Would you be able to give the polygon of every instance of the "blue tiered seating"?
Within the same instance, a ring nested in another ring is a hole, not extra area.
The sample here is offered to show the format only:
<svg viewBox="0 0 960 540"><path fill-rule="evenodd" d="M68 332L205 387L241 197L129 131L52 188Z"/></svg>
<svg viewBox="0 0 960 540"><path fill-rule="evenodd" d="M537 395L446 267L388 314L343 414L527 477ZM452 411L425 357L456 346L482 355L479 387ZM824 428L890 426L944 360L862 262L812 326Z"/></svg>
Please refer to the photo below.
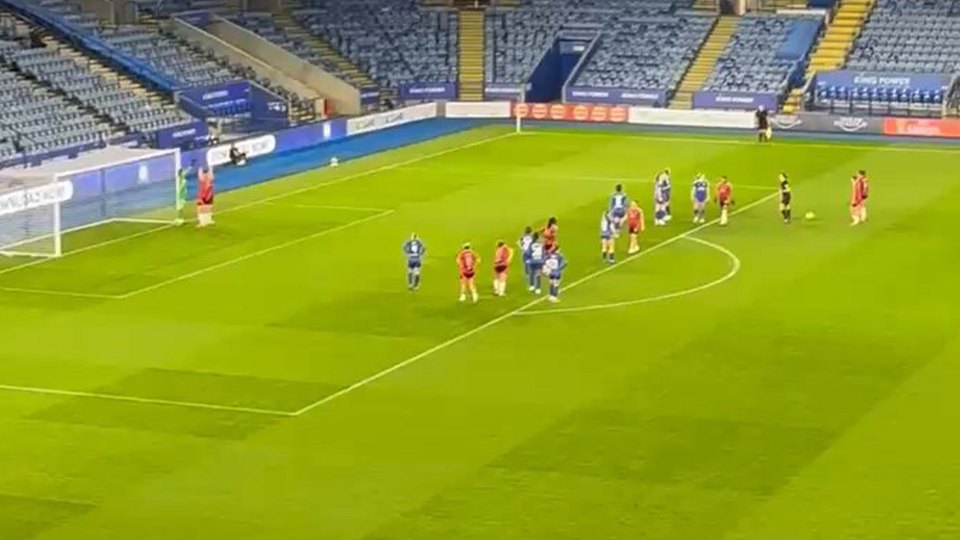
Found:
<svg viewBox="0 0 960 540"><path fill-rule="evenodd" d="M298 22L312 33L323 38L341 54L365 71L381 86L391 88L414 82L433 83L456 82L458 74L458 17L454 11L434 11L422 9L419 0L363 0L348 2L337 0L305 0L301 3L305 8L294 11L294 15Z"/></svg>
<svg viewBox="0 0 960 540"><path fill-rule="evenodd" d="M527 81L540 60L560 31L591 26L602 35L597 49L574 82L578 86L656 90L674 90L709 31L715 17L711 14L695 12L686 8L691 3L668 0L529 0L516 9L496 9L488 12L485 29L487 46L485 82L489 84L519 84Z"/></svg>
<svg viewBox="0 0 960 540"><path fill-rule="evenodd" d="M117 81L111 82L88 70L86 66L59 54L51 48L27 49L19 47L7 47L0 51L0 56L23 71L28 73L92 107L133 132L150 132L195 121L171 104L167 107L156 107L145 98L121 87Z"/></svg>
<svg viewBox="0 0 960 540"><path fill-rule="evenodd" d="M229 68L221 64L213 58L189 46L177 39L154 30L139 26L122 26L115 28L99 29L100 36L109 44L127 53L147 61L157 70L187 86L204 86L230 82L242 77Z"/></svg>
<svg viewBox="0 0 960 540"><path fill-rule="evenodd" d="M812 45L821 24L820 19L794 16L759 14L748 14L741 18L736 31L704 85L703 90L716 91L762 93L774 93L782 98L792 86L800 82L807 53ZM792 43L791 38L799 35L797 43Z"/></svg>
<svg viewBox="0 0 960 540"><path fill-rule="evenodd" d="M867 114L940 116L947 92L946 83L951 75L960 72L960 8L954 0L878 0L850 54L846 69L890 74L888 84L817 85L813 97L813 104L815 108ZM910 74L942 75L945 84L922 90L896 84L898 79L909 78Z"/></svg>
<svg viewBox="0 0 960 540"><path fill-rule="evenodd" d="M675 13L650 14L618 19L609 25L598 50L574 84L588 86L675 90L702 43L708 34L713 22L713 16L689 11Z"/></svg>
<svg viewBox="0 0 960 540"><path fill-rule="evenodd" d="M109 125L60 96L53 93L36 82L31 81L9 69L5 69L0 72L0 161L14 157L19 153L33 155L63 150L80 146L101 144L116 135ZM21 49L18 43L0 42L0 55Z"/></svg>

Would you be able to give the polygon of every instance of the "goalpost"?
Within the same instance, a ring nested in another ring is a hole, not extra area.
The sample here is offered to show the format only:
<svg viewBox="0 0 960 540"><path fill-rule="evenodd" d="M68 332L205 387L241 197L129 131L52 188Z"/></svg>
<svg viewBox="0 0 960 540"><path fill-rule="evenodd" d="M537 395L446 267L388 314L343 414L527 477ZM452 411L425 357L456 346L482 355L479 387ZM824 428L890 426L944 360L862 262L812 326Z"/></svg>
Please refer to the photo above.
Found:
<svg viewBox="0 0 960 540"><path fill-rule="evenodd" d="M109 147L69 160L56 161L32 168L0 171L0 256L59 257L65 252L64 237L67 233L111 223L124 222L133 223L172 224L176 221L176 174L180 167L180 150L146 150Z"/></svg>

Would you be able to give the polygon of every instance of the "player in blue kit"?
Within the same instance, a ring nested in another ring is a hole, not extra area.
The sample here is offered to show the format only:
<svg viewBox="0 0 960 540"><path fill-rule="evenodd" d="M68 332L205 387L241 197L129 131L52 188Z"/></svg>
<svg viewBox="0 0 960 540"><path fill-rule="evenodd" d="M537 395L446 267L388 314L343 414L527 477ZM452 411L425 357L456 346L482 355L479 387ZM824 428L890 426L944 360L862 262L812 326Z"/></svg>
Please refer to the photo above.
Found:
<svg viewBox="0 0 960 540"><path fill-rule="evenodd" d="M420 273L426 248L424 244L416 234L412 234L410 239L403 244L403 251L407 258L407 285L409 290L414 291L419 288L420 280Z"/></svg>
<svg viewBox="0 0 960 540"><path fill-rule="evenodd" d="M546 259L543 265L543 271L549 279L550 287L548 301L555 303L559 301L560 284L562 277L562 273L567 264L566 260L557 247Z"/></svg>
<svg viewBox="0 0 960 540"><path fill-rule="evenodd" d="M532 237L532 241L524 255L529 271L529 290L537 294L541 294L541 281L546 255L546 250L537 233L533 233Z"/></svg>
<svg viewBox="0 0 960 540"><path fill-rule="evenodd" d="M611 197L608 208L608 213L613 223L614 230L615 234L619 232L628 207L629 199L624 192L621 184L615 185L615 191Z"/></svg>
<svg viewBox="0 0 960 540"><path fill-rule="evenodd" d="M691 192L691 199L693 206L693 224L703 224L706 222L705 215L705 210L709 197L709 182L703 174L697 174L693 182Z"/></svg>
<svg viewBox="0 0 960 540"><path fill-rule="evenodd" d="M671 219L670 204L671 188L670 169L668 168L657 175L654 181L655 225L659 226L663 226Z"/></svg>
<svg viewBox="0 0 960 540"><path fill-rule="evenodd" d="M603 261L611 264L615 263L615 246L616 228L614 222L609 213L604 213L601 218L600 222L601 256Z"/></svg>
<svg viewBox="0 0 960 540"><path fill-rule="evenodd" d="M534 240L534 234L531 227L529 226L524 229L524 233L517 242L522 258L523 264L523 269L528 282L529 284L531 282L530 273L529 257L530 247Z"/></svg>

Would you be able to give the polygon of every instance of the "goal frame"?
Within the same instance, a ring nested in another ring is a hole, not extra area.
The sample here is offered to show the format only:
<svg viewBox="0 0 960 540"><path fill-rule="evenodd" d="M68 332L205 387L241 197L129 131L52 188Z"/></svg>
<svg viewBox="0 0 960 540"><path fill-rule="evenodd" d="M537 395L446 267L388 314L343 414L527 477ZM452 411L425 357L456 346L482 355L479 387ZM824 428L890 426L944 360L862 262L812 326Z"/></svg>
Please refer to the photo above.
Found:
<svg viewBox="0 0 960 540"><path fill-rule="evenodd" d="M132 216L110 217L65 229L62 225L63 220L62 215L64 202L58 198L51 204L52 220L52 229L50 233L0 246L0 256L15 257L50 258L61 258L64 254L63 237L67 234L112 223L134 223L155 224L161 226L171 225L177 223L177 207L178 201L177 174L182 168L181 153L179 148L156 149L148 153L115 160L97 165L65 170L53 173L49 176L50 182L34 184L36 188L54 186L68 178L81 174L134 163L173 154L174 160L173 176L170 180L170 210L171 216L170 220L157 218ZM46 252L15 249L20 247L43 241L52 238L52 250ZM24 207L23 211L32 210ZM24 188L25 191L32 188Z"/></svg>

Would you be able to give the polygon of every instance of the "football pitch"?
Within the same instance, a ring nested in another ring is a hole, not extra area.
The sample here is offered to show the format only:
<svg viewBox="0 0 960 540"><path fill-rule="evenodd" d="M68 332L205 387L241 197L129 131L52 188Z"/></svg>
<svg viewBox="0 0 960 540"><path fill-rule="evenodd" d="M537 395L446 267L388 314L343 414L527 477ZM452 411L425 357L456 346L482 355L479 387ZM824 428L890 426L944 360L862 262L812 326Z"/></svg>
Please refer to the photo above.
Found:
<svg viewBox="0 0 960 540"><path fill-rule="evenodd" d="M537 127L518 136L505 126L489 126L219 195L215 228L119 223L69 234L60 260L0 259L0 540L530 540L849 540L951 539L960 537L960 390L960 289L957 285L958 234L952 220L960 203L960 152L953 147L794 140L758 145L749 138ZM548 216L558 217L560 244L569 262L559 305L527 293L516 260L506 299L492 296L490 263L497 239L514 244L526 225L541 226ZM648 220L641 254L628 258L621 238L616 266L604 265L599 256L599 218L616 183L642 204ZM719 228L714 204L703 227L690 223L689 183L697 172L731 178L736 204L729 226ZM466 240L482 255L479 304L460 304L454 255ZM860 227L848 225L849 176L865 168L871 177L870 220ZM673 222L652 227L652 177L665 166L673 169ZM415 231L428 247L420 292L407 292L401 243ZM795 221L785 226L777 210L777 175L782 169L793 181Z"/></svg>

